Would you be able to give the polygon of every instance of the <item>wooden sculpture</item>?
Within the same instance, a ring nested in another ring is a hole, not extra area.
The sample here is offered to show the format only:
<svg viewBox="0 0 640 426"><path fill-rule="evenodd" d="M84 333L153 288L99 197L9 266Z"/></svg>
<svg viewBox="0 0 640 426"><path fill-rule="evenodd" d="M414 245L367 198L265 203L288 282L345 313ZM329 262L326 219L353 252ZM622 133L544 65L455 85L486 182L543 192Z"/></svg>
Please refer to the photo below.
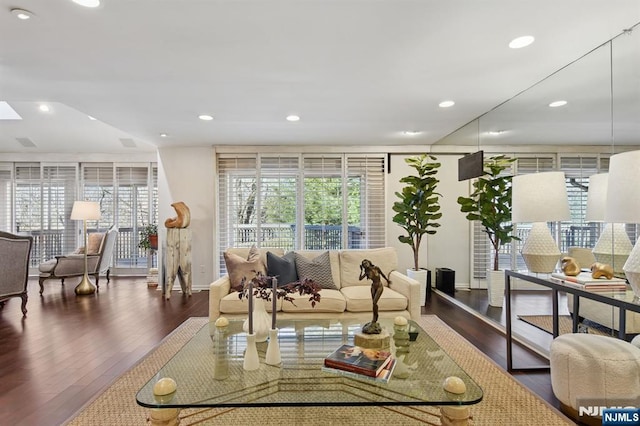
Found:
<svg viewBox="0 0 640 426"><path fill-rule="evenodd" d="M190 210L184 202L176 202L170 205L175 209L178 217L170 218L166 219L164 224L166 228L187 228L190 223Z"/></svg>

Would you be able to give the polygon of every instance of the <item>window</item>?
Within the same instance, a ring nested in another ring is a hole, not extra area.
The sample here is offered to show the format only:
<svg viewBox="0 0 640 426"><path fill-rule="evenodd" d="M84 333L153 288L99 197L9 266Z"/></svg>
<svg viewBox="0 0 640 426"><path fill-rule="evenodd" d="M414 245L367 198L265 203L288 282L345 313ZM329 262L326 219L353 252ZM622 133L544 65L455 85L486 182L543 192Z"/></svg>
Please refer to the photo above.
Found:
<svg viewBox="0 0 640 426"><path fill-rule="evenodd" d="M219 204L218 209L219 250L221 254L227 247L248 247L254 244L263 247L279 247L286 250L301 249L324 250L346 248L366 248L383 247L385 243L384 220L384 184L385 156L380 154L374 155L302 155L296 154L239 156L219 154L217 159ZM225 272L224 260L220 255L220 271Z"/></svg>
<svg viewBox="0 0 640 426"><path fill-rule="evenodd" d="M157 223L157 168L155 164L150 165L126 165L87 163L82 166L83 183L82 188L85 199L100 202L102 216L100 223L103 229L117 224L119 231L113 262L116 268L125 269L148 268L157 264L156 252L148 252L138 247L140 236L139 229L149 223Z"/></svg>
<svg viewBox="0 0 640 426"><path fill-rule="evenodd" d="M15 176L14 184L15 200L15 228L17 232L27 233L34 237L34 241L29 262L33 268L40 263L57 255L75 250L77 241L76 234L83 228L69 218L76 196L77 165L71 164L50 165L34 163L17 163L14 170Z"/></svg>
<svg viewBox="0 0 640 426"><path fill-rule="evenodd" d="M57 255L70 253L83 243L82 222L70 220L70 216L74 201L83 199L100 202L102 218L98 221L87 222L88 231L104 230L117 222L120 226L120 235L116 246L115 267L147 268L152 259L137 247L139 236L137 229L150 221L157 222L157 167L154 163L131 166L108 163L57 163L0 163L0 220L1 228L34 236L34 242L30 258L30 266L34 268Z"/></svg>

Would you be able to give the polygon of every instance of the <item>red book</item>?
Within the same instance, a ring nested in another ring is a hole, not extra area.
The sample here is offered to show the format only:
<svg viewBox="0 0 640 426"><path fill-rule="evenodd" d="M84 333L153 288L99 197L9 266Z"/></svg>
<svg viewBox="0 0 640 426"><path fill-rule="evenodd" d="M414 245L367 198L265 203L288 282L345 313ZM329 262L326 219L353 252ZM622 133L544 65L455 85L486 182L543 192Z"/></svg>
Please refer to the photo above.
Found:
<svg viewBox="0 0 640 426"><path fill-rule="evenodd" d="M369 349L351 345L343 345L325 358L324 363L326 367L352 372L372 377L377 377L381 371L385 368L392 358L391 354L388 350Z"/></svg>

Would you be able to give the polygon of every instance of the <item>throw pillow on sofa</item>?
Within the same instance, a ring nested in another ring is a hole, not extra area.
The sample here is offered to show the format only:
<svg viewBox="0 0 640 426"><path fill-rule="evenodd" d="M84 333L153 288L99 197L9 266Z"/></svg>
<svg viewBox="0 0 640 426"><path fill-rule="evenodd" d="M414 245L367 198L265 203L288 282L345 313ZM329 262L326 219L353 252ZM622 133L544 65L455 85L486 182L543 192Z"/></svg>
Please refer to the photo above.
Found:
<svg viewBox="0 0 640 426"><path fill-rule="evenodd" d="M320 255L310 260L300 254L294 252L297 274L300 280L306 279L310 279L319 285L322 289L331 289L338 290L338 289L333 280L331 267L329 250Z"/></svg>
<svg viewBox="0 0 640 426"><path fill-rule="evenodd" d="M281 257L269 251L266 256L267 258L267 275L271 277L277 277L278 286L282 286L298 281L298 278L295 261L295 256L294 252L290 252Z"/></svg>
<svg viewBox="0 0 640 426"><path fill-rule="evenodd" d="M243 278L251 279L255 276L257 272L264 274L265 270L264 266L260 259L260 252L254 244L250 250L247 258L245 259L235 254L225 251L223 254L228 275L230 280L230 284L232 288L240 285Z"/></svg>

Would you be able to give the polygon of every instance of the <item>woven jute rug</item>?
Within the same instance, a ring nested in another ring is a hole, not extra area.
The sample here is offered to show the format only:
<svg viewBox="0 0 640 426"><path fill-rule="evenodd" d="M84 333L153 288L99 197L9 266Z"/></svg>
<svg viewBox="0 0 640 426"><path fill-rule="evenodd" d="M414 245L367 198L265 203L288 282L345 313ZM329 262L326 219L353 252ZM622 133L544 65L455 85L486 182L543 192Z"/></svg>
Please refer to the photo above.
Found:
<svg viewBox="0 0 640 426"><path fill-rule="evenodd" d="M483 388L484 398L480 403L471 407L472 425L564 425L573 423L555 409L532 393L486 356L435 316L424 316L417 321L423 329ZM373 424L394 425L440 425L438 407L381 407L295 407L182 410L180 414L181 424L228 425L330 425L369 426ZM158 346L130 370L119 378L65 424L72 425L145 425L148 421L148 410L137 405L134 398L137 392L197 331L209 319L205 318L191 318L181 325Z"/></svg>
<svg viewBox="0 0 640 426"><path fill-rule="evenodd" d="M553 333L553 315L519 315L518 318L523 321L551 334ZM612 336L612 331L602 325L586 320L579 326L579 332L583 332L591 334L603 335L608 336ZM559 335L572 333L572 318L568 315L559 315L558 319L559 331Z"/></svg>

